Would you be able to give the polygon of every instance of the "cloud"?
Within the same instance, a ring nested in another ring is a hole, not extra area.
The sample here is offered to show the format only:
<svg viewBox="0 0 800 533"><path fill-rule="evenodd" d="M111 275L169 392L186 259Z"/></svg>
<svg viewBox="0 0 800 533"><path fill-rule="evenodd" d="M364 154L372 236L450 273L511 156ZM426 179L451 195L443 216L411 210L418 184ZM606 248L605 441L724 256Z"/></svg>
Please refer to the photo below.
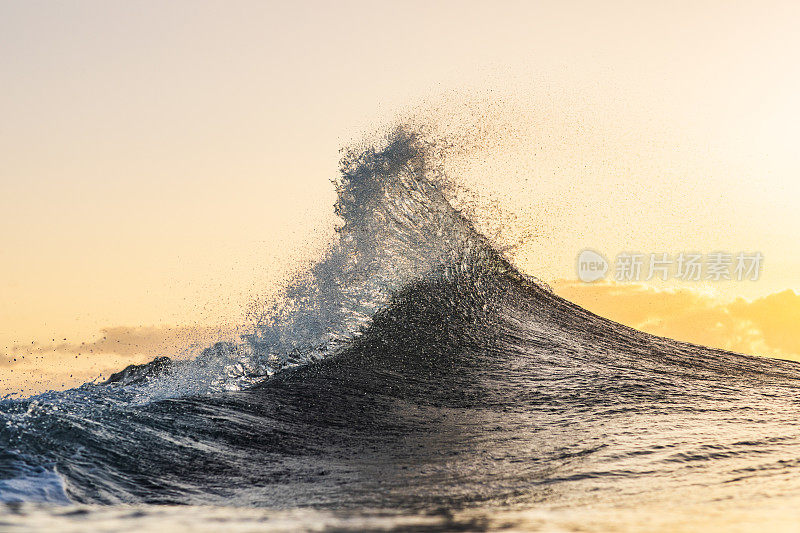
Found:
<svg viewBox="0 0 800 533"><path fill-rule="evenodd" d="M217 341L230 338L236 334L234 328L218 327L188 326L173 327L167 326L147 326L131 327L120 326L103 328L96 339L78 343L56 342L52 344L26 345L16 345L11 348L14 353L31 353L76 354L80 355L101 354L131 357L142 355L179 357L192 355L197 351Z"/></svg>
<svg viewBox="0 0 800 533"><path fill-rule="evenodd" d="M218 341L236 338L236 329L232 327L184 326L152 326L130 327L119 326L102 329L96 338L81 342L56 342L45 344L18 344L10 347L5 354L0 353L0 396L7 393L26 395L51 389L72 387L119 370L130 364L140 364L164 355L174 358L187 358Z"/></svg>
<svg viewBox="0 0 800 533"><path fill-rule="evenodd" d="M752 301L739 298L733 301L724 301L699 291L690 289L658 289L640 284L619 284L612 282L587 284L571 280L558 280L552 285L556 293L599 315L652 334L742 353L800 360L800 337L795 332L800 320L800 295L791 290L774 293Z"/></svg>

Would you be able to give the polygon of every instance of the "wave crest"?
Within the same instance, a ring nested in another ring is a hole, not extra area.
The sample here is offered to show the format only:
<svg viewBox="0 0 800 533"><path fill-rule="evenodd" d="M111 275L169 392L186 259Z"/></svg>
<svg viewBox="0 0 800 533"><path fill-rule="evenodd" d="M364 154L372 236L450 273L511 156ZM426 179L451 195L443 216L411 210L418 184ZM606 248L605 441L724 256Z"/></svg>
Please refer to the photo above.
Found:
<svg viewBox="0 0 800 533"><path fill-rule="evenodd" d="M370 325L376 313L387 305L394 294L414 282L440 276L454 277L492 265L521 278L450 200L447 192L453 185L443 170L436 144L426 140L422 134L405 127L398 127L374 145L360 146L345 151L340 162L340 175L334 182L337 198L334 208L342 224L337 229L337 238L322 258L306 272L296 274L279 297L265 304L254 317L253 324L238 343L218 343L203 351L194 361L165 364L161 359L155 372L145 369L120 374L113 382L126 385L148 381L148 395L200 393L218 390L237 390L251 386L281 370L319 360L338 352Z"/></svg>

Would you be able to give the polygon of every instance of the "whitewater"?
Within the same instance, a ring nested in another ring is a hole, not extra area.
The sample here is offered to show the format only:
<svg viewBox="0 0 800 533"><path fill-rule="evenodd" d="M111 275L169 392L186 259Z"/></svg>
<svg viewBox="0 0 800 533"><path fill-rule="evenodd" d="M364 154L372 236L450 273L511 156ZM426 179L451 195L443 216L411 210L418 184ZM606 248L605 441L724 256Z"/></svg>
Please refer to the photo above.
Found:
<svg viewBox="0 0 800 533"><path fill-rule="evenodd" d="M0 528L7 530L240 530L433 531L505 529L516 530L795 530L800 508L799 366L792 362L737 354L648 335L597 316L555 295L542 281L523 273L453 204L454 177L445 175L435 147L409 128L398 128L378 142L359 145L345 151L336 185L337 239L312 269L296 273L280 296L266 303L238 342L218 342L190 361L161 358L71 390L0 400Z"/></svg>

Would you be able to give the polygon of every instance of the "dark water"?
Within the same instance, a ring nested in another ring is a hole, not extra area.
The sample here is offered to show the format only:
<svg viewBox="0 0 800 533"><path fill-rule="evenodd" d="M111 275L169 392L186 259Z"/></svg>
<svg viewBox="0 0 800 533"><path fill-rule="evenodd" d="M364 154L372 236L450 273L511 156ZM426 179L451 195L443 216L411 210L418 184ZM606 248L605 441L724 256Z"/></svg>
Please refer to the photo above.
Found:
<svg viewBox="0 0 800 533"><path fill-rule="evenodd" d="M794 363L733 354L650 336L602 319L552 294L546 286L516 271L447 200L445 184L429 161L430 154L413 135L398 131L380 149L364 148L346 155L339 188L340 239L312 271L290 282L284 299L264 313L240 344L218 344L190 363L159 362L115 377L112 383L0 402L0 500L8 502L0 514L0 529L147 529L478 530L487 529L606 530L795 528L800 500L800 426L797 422L800 367Z"/></svg>

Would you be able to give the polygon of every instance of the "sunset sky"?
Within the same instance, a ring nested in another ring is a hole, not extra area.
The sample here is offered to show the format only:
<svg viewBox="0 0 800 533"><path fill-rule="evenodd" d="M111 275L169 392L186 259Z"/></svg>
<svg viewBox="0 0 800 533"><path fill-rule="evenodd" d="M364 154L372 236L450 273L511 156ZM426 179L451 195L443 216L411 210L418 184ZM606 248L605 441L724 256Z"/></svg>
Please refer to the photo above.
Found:
<svg viewBox="0 0 800 533"><path fill-rule="evenodd" d="M189 356L212 341L235 334L249 303L278 289L287 276L317 258L333 236L335 194L329 181L336 176L341 147L405 119L427 122L463 148L448 159L448 173L476 196L475 223L516 247L509 254L521 269L550 283L557 292L597 313L653 333L740 351L800 360L800 341L793 331L800 315L800 249L797 245L800 191L800 6L795 2L395 2L5 2L0 10L0 393L66 387L159 355ZM618 252L762 252L765 266L759 281L584 284L576 280L575 257L587 247L613 258Z"/></svg>

